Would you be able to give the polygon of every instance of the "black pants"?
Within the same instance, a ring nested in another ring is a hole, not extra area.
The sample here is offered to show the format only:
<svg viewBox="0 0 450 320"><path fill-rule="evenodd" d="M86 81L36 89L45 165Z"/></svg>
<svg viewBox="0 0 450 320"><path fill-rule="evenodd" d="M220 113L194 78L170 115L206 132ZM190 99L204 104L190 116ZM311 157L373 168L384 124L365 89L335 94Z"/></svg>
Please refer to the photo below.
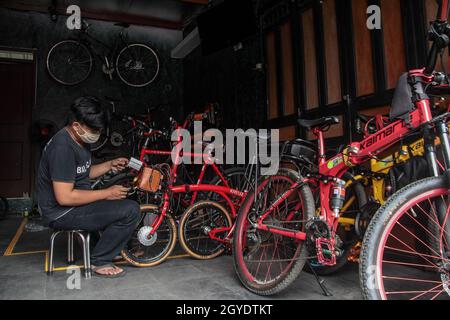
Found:
<svg viewBox="0 0 450 320"><path fill-rule="evenodd" d="M113 258L118 255L127 243L132 235L141 216L139 204L130 200L106 201L95 202L84 206L77 207L61 218L51 223L50 226L55 229L68 229L73 230L78 229L92 232L95 231L102 231L102 234L91 255L91 264L95 266L99 266L111 263Z"/></svg>

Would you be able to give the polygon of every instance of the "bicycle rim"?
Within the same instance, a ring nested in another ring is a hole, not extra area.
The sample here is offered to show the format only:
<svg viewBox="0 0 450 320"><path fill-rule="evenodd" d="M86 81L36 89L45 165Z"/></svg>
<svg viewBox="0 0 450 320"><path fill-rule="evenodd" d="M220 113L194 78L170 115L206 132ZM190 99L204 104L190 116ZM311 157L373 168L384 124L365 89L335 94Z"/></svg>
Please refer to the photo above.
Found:
<svg viewBox="0 0 450 320"><path fill-rule="evenodd" d="M304 247L303 243L267 232L254 230L250 222L255 211L264 212L292 185L293 180L285 176L275 176L265 180L259 185L257 202L249 201L240 213L241 225L235 239L239 248L235 253L239 268L246 281L256 288L267 288L274 287L285 279L290 273L297 261L303 258ZM274 211L264 222L268 224L303 232L307 219L304 215L303 204L299 190L297 191Z"/></svg>
<svg viewBox="0 0 450 320"><path fill-rule="evenodd" d="M74 40L66 40L58 43L53 46L48 53L46 63L47 69L51 77L56 81L64 85L68 85L70 86L79 84L88 78L92 70L93 64L93 58L88 48L83 44Z"/></svg>
<svg viewBox="0 0 450 320"><path fill-rule="evenodd" d="M148 46L141 44L131 44L122 49L122 50L117 57L116 62L116 68L119 78L126 84L133 87L145 87L154 81L159 74L160 66L159 58L154 50Z"/></svg>
<svg viewBox="0 0 450 320"><path fill-rule="evenodd" d="M450 190L442 188L427 191L409 200L394 213L387 223L381 235L376 257L376 282L381 298L385 300L396 299L422 300L450 299L450 275L449 244L445 237L447 233L444 226L449 223L450 199ZM438 214L439 208L443 208L441 204L445 204L445 218L443 226L439 221ZM433 223L434 228L430 228L429 222ZM440 230L439 235L433 230Z"/></svg>

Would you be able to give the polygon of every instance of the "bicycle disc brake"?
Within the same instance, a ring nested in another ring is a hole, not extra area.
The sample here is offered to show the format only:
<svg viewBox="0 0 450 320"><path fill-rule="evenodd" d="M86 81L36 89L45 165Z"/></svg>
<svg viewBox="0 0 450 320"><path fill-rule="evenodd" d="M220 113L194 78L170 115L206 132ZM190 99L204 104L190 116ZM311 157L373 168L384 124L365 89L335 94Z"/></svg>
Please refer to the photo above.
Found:
<svg viewBox="0 0 450 320"><path fill-rule="evenodd" d="M157 238L157 234L156 232L152 235L150 237L148 236L152 230L152 227L148 226L142 226L138 232L138 233L137 237L140 243L145 246L151 246L156 242Z"/></svg>

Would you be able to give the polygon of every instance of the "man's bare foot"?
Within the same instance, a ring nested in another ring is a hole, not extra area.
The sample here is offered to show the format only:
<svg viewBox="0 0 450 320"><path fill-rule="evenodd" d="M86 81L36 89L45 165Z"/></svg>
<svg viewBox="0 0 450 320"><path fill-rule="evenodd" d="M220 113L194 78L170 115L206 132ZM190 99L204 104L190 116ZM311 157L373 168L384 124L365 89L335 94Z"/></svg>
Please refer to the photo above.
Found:
<svg viewBox="0 0 450 320"><path fill-rule="evenodd" d="M101 276L106 276L104 277L113 276L117 276L124 273L124 270L112 264L108 264L108 265L98 267L94 266L92 266L92 271L97 274Z"/></svg>

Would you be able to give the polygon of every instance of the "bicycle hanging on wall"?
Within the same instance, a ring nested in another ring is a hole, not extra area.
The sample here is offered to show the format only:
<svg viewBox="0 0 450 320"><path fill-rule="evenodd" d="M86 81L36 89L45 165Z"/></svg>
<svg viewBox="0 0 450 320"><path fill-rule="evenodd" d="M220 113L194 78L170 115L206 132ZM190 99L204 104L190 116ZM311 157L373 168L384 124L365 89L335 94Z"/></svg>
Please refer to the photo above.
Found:
<svg viewBox="0 0 450 320"><path fill-rule="evenodd" d="M140 43L130 43L127 38L125 31L130 25L123 23L114 24L122 28L116 41L113 47L108 45L96 38L89 31L91 26L87 23L83 22L82 28L78 33L76 39L71 39L60 41L53 46L48 53L46 61L47 70L52 78L61 84L71 86L79 84L86 80L92 72L94 65L94 57L97 57L102 63L102 71L109 79L113 80L113 74L117 73L118 77L126 84L132 87L144 87L154 82L158 75L160 67L160 63L157 53L150 46Z"/></svg>

